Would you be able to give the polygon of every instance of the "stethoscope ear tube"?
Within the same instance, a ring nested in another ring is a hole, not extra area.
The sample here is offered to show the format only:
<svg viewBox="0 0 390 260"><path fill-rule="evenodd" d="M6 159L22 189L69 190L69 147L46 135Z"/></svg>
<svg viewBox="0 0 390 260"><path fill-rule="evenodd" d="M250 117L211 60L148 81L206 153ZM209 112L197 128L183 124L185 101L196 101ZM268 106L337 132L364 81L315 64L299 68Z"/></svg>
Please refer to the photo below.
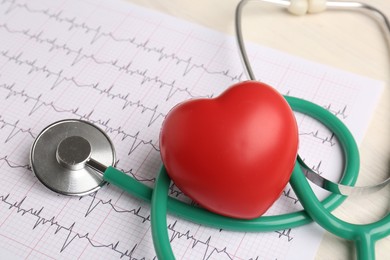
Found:
<svg viewBox="0 0 390 260"><path fill-rule="evenodd" d="M378 191L390 184L390 177L380 183L373 185L357 187L356 186L344 185L340 183L333 182L315 172L309 167L306 165L298 154L298 160L299 162L305 170L305 175L311 182L324 189L333 193L347 196L354 195L363 195L373 193ZM244 66L245 71L249 79L256 80L256 78L253 72L247 53L243 37L242 28L242 14L244 6L250 0L241 0L237 6L235 14L235 29L239 52L241 58ZM324 3L326 8L337 10L363 10L370 11L378 17L381 18L381 24L383 27L384 31L388 33L387 36L390 36L390 23L387 17L379 10L369 5L357 2L324 1ZM301 4L297 2L305 2L307 1L268 0L257 0L260 2L265 2L286 7L291 11ZM309 10L306 3L306 11L299 14L304 14ZM310 1L309 5L313 3L315 1ZM324 10L325 8L321 8L319 9Z"/></svg>

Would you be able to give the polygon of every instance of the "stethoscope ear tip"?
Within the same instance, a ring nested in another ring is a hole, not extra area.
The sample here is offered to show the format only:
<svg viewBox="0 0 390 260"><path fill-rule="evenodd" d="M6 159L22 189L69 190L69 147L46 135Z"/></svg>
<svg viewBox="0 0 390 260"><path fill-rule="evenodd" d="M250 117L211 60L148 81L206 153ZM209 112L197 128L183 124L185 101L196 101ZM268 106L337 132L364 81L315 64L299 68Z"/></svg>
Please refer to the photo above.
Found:
<svg viewBox="0 0 390 260"><path fill-rule="evenodd" d="M322 12L326 10L326 5L327 1L325 0L290 0L290 4L288 7L288 11L293 14L299 16L304 15L308 13L318 13Z"/></svg>

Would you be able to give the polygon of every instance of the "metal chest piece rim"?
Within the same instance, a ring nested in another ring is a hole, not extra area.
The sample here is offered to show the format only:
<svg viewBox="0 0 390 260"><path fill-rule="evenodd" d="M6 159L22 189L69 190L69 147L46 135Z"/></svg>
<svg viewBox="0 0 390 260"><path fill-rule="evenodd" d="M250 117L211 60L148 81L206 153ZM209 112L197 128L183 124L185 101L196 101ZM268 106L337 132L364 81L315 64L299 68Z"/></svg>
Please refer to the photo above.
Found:
<svg viewBox="0 0 390 260"><path fill-rule="evenodd" d="M75 119L67 119L54 122L42 130L35 139L30 152L30 160L31 168L36 177L48 188L53 191L65 195L71 195L82 196L96 191L102 187L106 182L103 180L103 176L87 165L88 161L93 159L106 166L113 166L115 162L115 149L108 135L102 130L96 126L86 121Z"/></svg>

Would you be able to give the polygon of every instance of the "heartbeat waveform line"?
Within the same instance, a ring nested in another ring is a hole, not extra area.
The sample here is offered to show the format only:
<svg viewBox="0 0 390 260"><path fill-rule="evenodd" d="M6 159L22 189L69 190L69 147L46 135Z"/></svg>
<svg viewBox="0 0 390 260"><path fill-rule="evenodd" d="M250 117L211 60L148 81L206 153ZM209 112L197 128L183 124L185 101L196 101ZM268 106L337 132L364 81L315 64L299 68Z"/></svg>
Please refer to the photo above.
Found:
<svg viewBox="0 0 390 260"><path fill-rule="evenodd" d="M317 164L312 165L311 167L307 165L305 166L310 167L311 170L320 175L324 174L323 173L321 169L322 161L321 159ZM306 159L304 158L302 158L302 160L305 164L306 163ZM302 169L304 169L307 167L302 167Z"/></svg>
<svg viewBox="0 0 390 260"><path fill-rule="evenodd" d="M37 60L22 59L23 53L19 52L18 54L12 55L9 54L9 50L2 50L0 55L9 61L13 61L16 65L29 67L29 70L27 74L35 73L43 73L48 78L53 76L55 80L50 89L52 90L56 88L64 82L71 82L75 87L82 88L89 88L107 96L108 98L121 100L124 104L122 109L131 106L141 107L143 113L146 111L150 111L153 113L149 123L149 126L159 118L161 117L165 117L165 114L157 112L158 105L154 108L150 108L142 104L140 100L134 101L129 100L130 93L124 94L117 93L115 94L111 93L113 85L107 88L99 88L99 83L81 83L73 76L71 77L63 76L63 70L56 72L49 69L46 65L42 66L36 66ZM176 93L184 92L191 98L200 98L211 97L214 95L198 96L193 94L186 88L179 88L175 87L175 80L169 83L162 80L157 76L151 77L146 75L147 71L132 70L127 66L122 69L126 69L126 73L133 75L137 75L141 77L141 86L147 82L154 82L159 85L159 88L168 87L168 92L165 101L169 101Z"/></svg>
<svg viewBox="0 0 390 260"><path fill-rule="evenodd" d="M30 60L25 60L21 59L22 53L15 55L9 55L7 51L1 51L0 54L5 58L11 61L20 66L26 65L30 67L28 74L35 72L41 72L45 74L47 78L50 77L54 77L55 80L51 88L52 90L59 86L62 82L70 82L75 86L79 88L88 88L92 90L96 91L100 94L105 96L111 99L118 99L124 103L122 109L129 107L141 108L141 113L150 112L151 116L147 126L149 127L160 118L165 118L165 114L158 111L159 106L157 105L153 108L146 106L142 104L141 100L135 101L129 100L130 93L125 94L117 93L112 93L113 85L107 88L100 88L98 83L94 83L84 84L77 81L74 77L70 77L62 76L63 71L56 72L52 71L45 66L40 67L36 65L37 60L32 61ZM211 96L196 96L191 93L187 88L182 89L173 87L174 81L170 86L170 88L166 100L167 101L174 96L177 92L186 92L189 96L193 98L209 97ZM168 86L168 83L164 85L161 82L160 89L164 86ZM14 84L7 87L12 90ZM145 73L139 74L145 76ZM2 87L5 88L4 84Z"/></svg>
<svg viewBox="0 0 390 260"><path fill-rule="evenodd" d="M172 233L172 234L170 238L170 242L173 242L176 238L180 238L184 237L186 240L190 240L191 242L191 247L194 248L199 244L203 244L206 248L203 255L202 260L207 260L215 253L219 254L223 254L229 258L229 259L233 259L233 257L227 252L227 248L225 247L222 249L218 249L214 247L213 248L210 253L209 251L211 246L210 247L211 236L210 236L204 241L200 240L196 238L192 235L190 234L190 230L188 230L184 233L179 232L175 229L176 223L177 225L177 220L175 220L174 223L168 225L168 231L169 229Z"/></svg>
<svg viewBox="0 0 390 260"><path fill-rule="evenodd" d="M80 108L72 109L65 109L57 108L54 104L54 102L46 102L41 100L42 96L42 94L40 94L36 97L31 96L23 90L19 91L12 89L16 85L14 84L9 85L5 84L0 84L0 89L3 89L8 91L9 92L5 99L8 99L13 96L17 97L18 96L22 98L24 98L25 103L31 100L35 103L32 109L30 110L29 115L30 116L40 108L40 107L45 106L49 106L53 108L56 112L69 112L75 115L78 115L77 112Z"/></svg>
<svg viewBox="0 0 390 260"><path fill-rule="evenodd" d="M13 138L20 133L27 133L31 138L35 139L35 135L32 132L31 128L25 129L18 126L20 120L17 120L13 123L8 122L2 118L2 115L0 115L0 129L3 129L10 126L11 130L4 143L6 143L10 141ZM1 87L3 85L0 85L0 89Z"/></svg>
<svg viewBox="0 0 390 260"><path fill-rule="evenodd" d="M41 100L41 94L36 97L31 96L27 94L24 90L20 91L16 91L11 88L9 84L8 87L4 87L3 85L0 85L0 89L8 90L11 94L7 96L8 98L11 96L19 96L25 99L25 103L31 100L34 104L29 114L30 115L37 111L40 107L47 107L53 109L53 111L60 113L69 113L83 120L85 120L99 126L104 129L106 133L111 133L119 135L122 135L122 140L129 138L133 139L132 144L128 153L130 155L138 148L142 145L146 145L151 146L152 150L159 151L159 148L154 144L153 140L146 141L138 137L140 133L139 131L134 135L130 134L123 130L121 126L117 127L117 128L109 126L109 120L104 121L100 119L95 119L95 120L91 118L94 110L86 114L82 114L78 112L79 108L69 109L63 109L56 106L54 102L46 102ZM11 137L8 141L13 138Z"/></svg>
<svg viewBox="0 0 390 260"><path fill-rule="evenodd" d="M291 234L292 229L290 227L289 229L285 229L280 231L274 231L279 234L279 238L284 237L286 237L288 241L289 242L293 240L293 237L290 236Z"/></svg>
<svg viewBox="0 0 390 260"><path fill-rule="evenodd" d="M158 111L159 106L157 105L153 108L146 106L142 104L141 100L133 101L129 100L130 93L125 94L117 93L116 94L112 93L113 85L107 88L99 88L99 83L93 84L81 84L76 81L74 77L69 78L67 77L63 77L60 79L58 78L54 83L52 89L53 89L65 81L72 82L76 87L81 88L87 88L92 89L96 91L100 94L105 96L111 99L118 99L123 102L122 111L128 107L141 108L141 114L144 114L146 112L152 112L148 123L148 127L149 127L160 118L165 119L166 114L159 112ZM165 100L168 101L168 98Z"/></svg>
<svg viewBox="0 0 390 260"><path fill-rule="evenodd" d="M336 138L334 133L332 133L330 134L332 135L323 137L319 135L319 130L315 130L317 131L305 132L300 132L299 135L304 136L308 136L320 141L320 142L324 144L328 144L331 146L337 145L336 144L335 138Z"/></svg>
<svg viewBox="0 0 390 260"><path fill-rule="evenodd" d="M79 23L76 22L76 17L70 18L66 17L62 17L62 10L56 13L52 12L48 9L33 9L27 3L19 4L11 0L3 0L2 5L9 1L10 5L6 12L8 14L17 8L21 8L31 13L39 13L46 16L50 19L54 19L56 22L69 24L69 31L80 28L82 30L86 33L93 33L91 45L97 42L101 38L108 38L118 43L123 42L127 43L148 53L155 53L158 57L158 61L165 59L175 61L176 65L182 64L186 65L182 76L185 76L193 70L196 69L200 69L209 74L224 76L235 82L240 82L243 76L243 72L236 75L231 74L230 70L216 71L209 69L203 64L197 64L192 61L193 57L183 58L174 53L166 53L164 47L149 47L150 39L139 43L135 37L123 38L117 37L111 32L102 32L101 26L93 27L88 26L85 22Z"/></svg>
<svg viewBox="0 0 390 260"><path fill-rule="evenodd" d="M345 119L349 116L346 114L346 110L348 109L348 106L346 105L341 109L334 109L332 108L332 104L327 104L329 105L324 105L323 107L330 112L336 116L343 118L341 119Z"/></svg>
<svg viewBox="0 0 390 260"><path fill-rule="evenodd" d="M293 204L295 204L299 202L299 199L296 197L292 195L292 189L290 188L286 189L288 190L284 189L282 194L288 199L292 201Z"/></svg>
<svg viewBox="0 0 390 260"><path fill-rule="evenodd" d="M323 105L322 107L329 111L331 113L338 117L342 117L340 118L345 119L348 117L347 111L348 107L346 104L342 109L334 109L332 108L332 104L327 104L329 105ZM283 95L290 96L291 94L291 90L287 90L287 92Z"/></svg>
<svg viewBox="0 0 390 260"><path fill-rule="evenodd" d="M7 165L8 167L12 169L16 169L20 168L25 169L31 171L31 166L28 164L23 165L12 162L9 160L7 154L6 156L0 157L0 161L4 161Z"/></svg>
<svg viewBox="0 0 390 260"><path fill-rule="evenodd" d="M58 39L59 38L48 39L50 38L44 38L41 36L45 33L44 32L43 30L38 33L32 33L31 34L30 29L21 29L19 30L8 27L10 26L6 23L2 23L4 24L0 24L0 29L2 28L6 31L11 34L20 34L30 39L30 40L34 40L38 43L42 44L46 43L46 44L50 45L49 53L55 50L61 50L65 51L67 55L74 53L78 54L82 52L82 47L78 50L73 49L66 44L61 44L57 43Z"/></svg>
<svg viewBox="0 0 390 260"><path fill-rule="evenodd" d="M154 151L158 152L160 151L158 147L154 144L153 140L146 141L140 138L139 137L140 132L138 131L135 135L129 134L123 130L121 126L120 126L116 128L108 126L108 124L109 120L103 122L99 120L94 120L90 118L90 115L92 115L92 111L90 114L79 117L82 119L90 122L94 124L99 125L104 128L105 132L120 135L122 135L122 141L126 139L126 138L130 138L134 139L129 150L128 155L130 155L142 145L149 145Z"/></svg>
<svg viewBox="0 0 390 260"><path fill-rule="evenodd" d="M138 247L136 243L131 249L121 250L118 249L120 242L119 240L115 242L107 244L98 243L91 238L89 232L81 234L73 230L78 223L74 222L69 226L63 226L57 219L55 215L50 218L43 217L42 214L44 207L43 206L38 209L32 208L24 208L23 203L27 200L27 195L19 201L14 202L10 202L10 194L0 196L0 201L5 204L6 204L9 210L15 208L17 213L23 216L31 216L36 218L32 228L34 230L40 225L49 225L55 227L54 236L62 230L68 233L67 234L61 247L60 252L61 253L66 250L71 243L77 239L86 239L91 246L97 248L108 248L120 255L120 258L127 257L130 259L138 259L133 257ZM226 253L226 247L223 249L219 249L213 246L213 250L209 252L211 236L207 241L202 241L197 239L193 236L188 237L189 231L182 233L174 228L177 221L172 225L168 225L168 229L172 231L173 234L170 240L172 243L175 239L179 239L183 237L193 240L193 248L198 244L202 244L206 245L206 248L203 259L209 259L214 253ZM143 222L150 222L150 214L146 217L139 214L141 208L133 210L122 210L113 205L111 200L103 201L99 199L96 203L95 200L96 192L88 197L93 197L85 215L86 218L98 205L108 205L117 213L124 213L133 215L140 218Z"/></svg>
<svg viewBox="0 0 390 260"><path fill-rule="evenodd" d="M313 165L311 168L313 171L320 175L322 175L323 172L320 170L322 164L322 160L320 161L319 161L317 165Z"/></svg>
<svg viewBox="0 0 390 260"><path fill-rule="evenodd" d="M181 190L178 189L176 185L172 182L169 188L169 195L171 195L177 198L178 197L184 194Z"/></svg>
<svg viewBox="0 0 390 260"><path fill-rule="evenodd" d="M222 254L226 256L230 259L233 259L233 256L227 252L227 246L222 249L215 248L215 246L210 252L210 242L212 237L210 236L205 240L200 240L196 238L192 235L190 233L190 229L185 232L179 232L175 229L176 223L177 225L177 220L175 220L174 223L168 225L168 230L172 231L172 234L170 238L170 242L174 241L174 239L183 237L187 240L191 240L191 248L195 248L198 244L203 244L206 248L203 255L202 259L206 260L207 259L211 258L211 256L215 253ZM290 229L284 229L286 230L276 231L274 232L277 233L279 238L285 237L287 238L287 242L290 242L294 239L291 235L292 230Z"/></svg>
<svg viewBox="0 0 390 260"><path fill-rule="evenodd" d="M9 201L10 194L0 196L0 201L7 205L8 209L11 210L15 208L18 214L30 216L37 218L32 229L34 230L40 225L49 225L55 227L55 235L63 230L68 233L61 247L60 252L61 253L76 239L86 239L89 244L93 247L98 248L106 248L110 249L116 253L120 255L120 258L127 257L132 260L135 259L139 259L133 256L139 244L134 244L133 248L122 251L118 249L119 241L115 243L105 244L96 243L90 236L88 232L83 235L74 231L73 230L77 222L73 222L69 227L64 226L57 221L55 216L50 218L46 218L41 215L45 207L41 207L39 210L32 208L22 208L23 204L27 198L27 195L21 200L13 203Z"/></svg>
<svg viewBox="0 0 390 260"><path fill-rule="evenodd" d="M155 183L156 179L155 177L147 178L137 176L133 171L133 169L125 170L126 169L115 167L118 169L122 172L128 175L129 175L136 180L141 182L148 183ZM174 183L172 183L169 188L169 195L176 198L183 196L185 196L184 193L177 188ZM192 200L190 205L194 205L195 204ZM117 165L119 161L118 159L117 162L113 165Z"/></svg>
<svg viewBox="0 0 390 260"><path fill-rule="evenodd" d="M111 207L116 213L128 213L140 218L142 223L149 222L150 222L150 213L145 216L140 214L140 212L142 208L141 206L136 209L129 209L131 210L125 209L121 209L116 206L113 204L111 199L104 201L102 199L97 199L96 197L97 191L92 194L88 196L92 198L92 199L90 204L84 216L86 217L92 213L99 205L107 205ZM80 197L80 201L82 198L84 197Z"/></svg>
<svg viewBox="0 0 390 260"><path fill-rule="evenodd" d="M155 177L147 178L137 176L133 171L133 169L126 170L122 168L116 167L118 169L122 172L126 174L131 176L133 178L138 181L148 183L146 182L155 183L156 178ZM113 165L117 165L120 160L116 160L118 161Z"/></svg>

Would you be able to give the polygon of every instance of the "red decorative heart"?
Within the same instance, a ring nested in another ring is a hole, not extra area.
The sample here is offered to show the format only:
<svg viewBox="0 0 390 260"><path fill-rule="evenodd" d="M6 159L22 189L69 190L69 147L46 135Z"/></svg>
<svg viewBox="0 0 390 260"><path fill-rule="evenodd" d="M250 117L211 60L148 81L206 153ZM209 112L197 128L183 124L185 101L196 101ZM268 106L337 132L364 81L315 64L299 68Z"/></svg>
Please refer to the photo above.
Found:
<svg viewBox="0 0 390 260"><path fill-rule="evenodd" d="M249 219L261 216L274 202L280 195L283 189L288 182L294 166L298 147L298 130L294 115L286 100L274 89L266 84L254 81L245 81L237 84L229 88L217 98L209 99L196 99L179 104L171 110L164 121L160 136L161 156L170 177L184 193L205 208L213 212L230 217Z"/></svg>

